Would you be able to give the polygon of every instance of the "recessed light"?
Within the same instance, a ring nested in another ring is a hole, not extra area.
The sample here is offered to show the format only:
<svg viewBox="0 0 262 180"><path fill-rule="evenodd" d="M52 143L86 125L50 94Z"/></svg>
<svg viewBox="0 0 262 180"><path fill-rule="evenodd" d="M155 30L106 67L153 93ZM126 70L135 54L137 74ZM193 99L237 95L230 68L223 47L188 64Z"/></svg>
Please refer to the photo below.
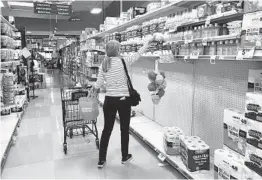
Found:
<svg viewBox="0 0 262 180"><path fill-rule="evenodd" d="M20 6L29 7L33 7L34 6L33 3L25 2L8 2L9 6Z"/></svg>
<svg viewBox="0 0 262 180"><path fill-rule="evenodd" d="M100 8L93 8L91 11L92 14L97 14L101 13L102 9Z"/></svg>

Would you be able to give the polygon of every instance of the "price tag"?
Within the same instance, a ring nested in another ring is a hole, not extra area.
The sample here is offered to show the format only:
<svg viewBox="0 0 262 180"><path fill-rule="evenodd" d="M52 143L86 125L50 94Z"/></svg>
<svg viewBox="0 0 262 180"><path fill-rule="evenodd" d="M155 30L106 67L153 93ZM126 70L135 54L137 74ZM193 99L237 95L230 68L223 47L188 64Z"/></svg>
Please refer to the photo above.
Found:
<svg viewBox="0 0 262 180"><path fill-rule="evenodd" d="M203 38L202 40L202 44L203 46L207 46L208 39L207 38Z"/></svg>
<svg viewBox="0 0 262 180"><path fill-rule="evenodd" d="M248 49L243 49L239 51L237 56L237 60L250 59L252 59L254 57L255 49L256 48L252 48Z"/></svg>
<svg viewBox="0 0 262 180"><path fill-rule="evenodd" d="M163 163L165 161L166 157L162 154L160 153L158 156L158 157Z"/></svg>
<svg viewBox="0 0 262 180"><path fill-rule="evenodd" d="M215 64L215 59L216 61L217 57L216 55L212 55L210 58L210 64Z"/></svg>
<svg viewBox="0 0 262 180"><path fill-rule="evenodd" d="M207 16L205 24L208 25L210 24L211 20L211 19L212 18L208 17Z"/></svg>
<svg viewBox="0 0 262 180"><path fill-rule="evenodd" d="M199 51L195 51L191 53L190 58L191 59L198 59L199 55Z"/></svg>

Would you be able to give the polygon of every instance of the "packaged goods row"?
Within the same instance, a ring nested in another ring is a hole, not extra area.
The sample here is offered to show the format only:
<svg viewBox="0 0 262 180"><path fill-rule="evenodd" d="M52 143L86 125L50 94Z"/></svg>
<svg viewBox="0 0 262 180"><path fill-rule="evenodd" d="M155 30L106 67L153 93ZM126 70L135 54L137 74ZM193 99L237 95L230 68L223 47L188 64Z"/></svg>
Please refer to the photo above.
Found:
<svg viewBox="0 0 262 180"><path fill-rule="evenodd" d="M246 95L245 112L232 108L224 110L223 141L224 146L223 149L217 149L214 153L214 179L261 179L262 175L262 157L262 105L262 92L248 92ZM210 151L209 147L200 137L194 136L190 137L185 135L181 129L177 127L166 127L164 133L164 148L167 154L171 156L181 156L181 160L190 172L194 172L204 170L210 170Z"/></svg>
<svg viewBox="0 0 262 180"><path fill-rule="evenodd" d="M19 59L19 58L21 54L21 50L19 49L13 50L15 49L7 49L3 48L5 49L0 49L1 57L1 61L3 62L15 60Z"/></svg>

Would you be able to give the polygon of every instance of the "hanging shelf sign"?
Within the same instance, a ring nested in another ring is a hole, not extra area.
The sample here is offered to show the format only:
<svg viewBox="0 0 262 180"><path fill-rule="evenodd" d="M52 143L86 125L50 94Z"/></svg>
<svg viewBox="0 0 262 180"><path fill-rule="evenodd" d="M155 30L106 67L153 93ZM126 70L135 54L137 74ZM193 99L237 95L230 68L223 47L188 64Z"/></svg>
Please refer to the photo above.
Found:
<svg viewBox="0 0 262 180"><path fill-rule="evenodd" d="M72 12L72 7L71 5L57 4L44 3L34 2L34 13L37 14L48 14L52 15L50 14L59 15L70 16Z"/></svg>

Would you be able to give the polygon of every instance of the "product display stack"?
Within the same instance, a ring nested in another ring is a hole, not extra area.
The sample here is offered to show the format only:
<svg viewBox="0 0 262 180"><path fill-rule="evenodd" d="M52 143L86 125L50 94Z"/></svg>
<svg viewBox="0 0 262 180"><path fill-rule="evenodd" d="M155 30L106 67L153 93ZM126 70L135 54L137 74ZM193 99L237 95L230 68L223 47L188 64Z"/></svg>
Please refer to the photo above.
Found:
<svg viewBox="0 0 262 180"><path fill-rule="evenodd" d="M260 73L262 73L262 70L250 70L250 75L258 74L259 75L248 79L255 79L256 88L250 89L249 87L249 92L246 93L245 108L245 112L235 109L225 109L224 114L224 150L215 150L215 178L218 179L225 177L229 177L239 179L261 179L262 177L262 120L262 113L261 109L262 105L262 94L260 90L257 86L261 86L261 80Z"/></svg>
<svg viewBox="0 0 262 180"><path fill-rule="evenodd" d="M26 88L28 80L26 71L27 67L23 66L21 62L22 57L21 42L21 33L15 28L14 23L13 17L9 17L8 20L1 15L1 47L0 51L1 55L1 68L0 79L1 87L0 91L1 101L1 121L0 125L1 131L1 170L5 163L7 155L14 141L16 135L15 133L25 111L28 101L26 93Z"/></svg>
<svg viewBox="0 0 262 180"><path fill-rule="evenodd" d="M17 109L23 109L26 99L25 93L22 94L17 91L24 92L25 88L24 84L20 84L19 78L19 74L21 53L21 35L14 26L9 23L5 18L1 16L1 73L1 116L9 115L17 112ZM23 101L17 100L22 98L16 96L23 95Z"/></svg>

